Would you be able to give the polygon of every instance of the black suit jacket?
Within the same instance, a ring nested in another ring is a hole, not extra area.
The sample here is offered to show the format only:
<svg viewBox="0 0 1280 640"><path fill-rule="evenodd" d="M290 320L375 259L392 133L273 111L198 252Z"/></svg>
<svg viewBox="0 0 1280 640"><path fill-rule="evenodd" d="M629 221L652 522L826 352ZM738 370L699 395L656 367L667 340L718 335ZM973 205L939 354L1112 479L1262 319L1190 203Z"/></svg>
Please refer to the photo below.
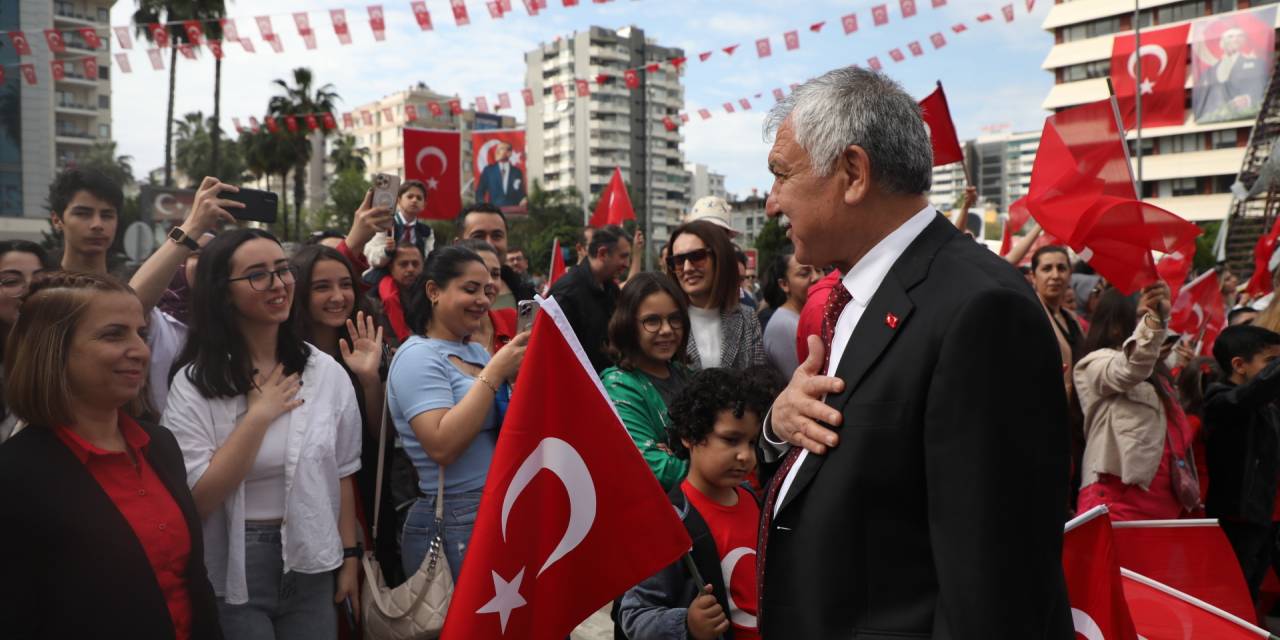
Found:
<svg viewBox="0 0 1280 640"><path fill-rule="evenodd" d="M62 638L118 638L173 639L174 629L167 605L145 552L129 524L91 474L50 429L32 425L0 446L0 547L6 555L0 575L0 635L7 639ZM174 437L166 428L140 423L151 439L145 456L181 508L191 535L190 561L187 568L188 590L192 600L192 637L199 640L221 640L215 596L205 570L201 523L187 485L183 457Z"/></svg>
<svg viewBox="0 0 1280 640"><path fill-rule="evenodd" d="M824 456L808 455L780 504L770 530L762 589L761 632L766 639L819 638L978 640L1074 638L1061 564L1061 548L1069 467L1067 413L1059 352L1045 313L1019 272L938 216L896 262L866 308L836 370L847 388L827 401L843 414L839 445Z"/></svg>

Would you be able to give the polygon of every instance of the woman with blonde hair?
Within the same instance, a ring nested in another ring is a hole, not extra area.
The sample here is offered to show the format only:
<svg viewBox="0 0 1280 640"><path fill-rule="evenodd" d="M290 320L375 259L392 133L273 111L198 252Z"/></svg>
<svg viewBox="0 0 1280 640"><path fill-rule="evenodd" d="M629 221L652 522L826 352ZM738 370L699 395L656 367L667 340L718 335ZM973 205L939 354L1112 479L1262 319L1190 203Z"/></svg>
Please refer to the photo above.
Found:
<svg viewBox="0 0 1280 640"><path fill-rule="evenodd" d="M134 419L138 395L146 379L150 353L146 340L146 322L141 302L129 287L103 275L59 273L34 283L10 333L5 356L6 397L9 409L28 424L0 449L0 546L11 551L0 584L0 627L7 637L36 638L120 637L194 639L222 638L214 594L205 571L201 521L187 484L182 452L169 430Z"/></svg>

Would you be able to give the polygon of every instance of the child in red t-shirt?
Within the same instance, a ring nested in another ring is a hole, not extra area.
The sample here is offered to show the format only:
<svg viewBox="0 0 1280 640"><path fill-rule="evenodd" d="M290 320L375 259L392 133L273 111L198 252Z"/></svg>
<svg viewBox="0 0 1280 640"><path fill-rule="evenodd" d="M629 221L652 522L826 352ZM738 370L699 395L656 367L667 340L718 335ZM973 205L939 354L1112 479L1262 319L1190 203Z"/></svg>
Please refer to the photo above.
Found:
<svg viewBox="0 0 1280 640"><path fill-rule="evenodd" d="M760 638L756 623L757 595L755 564L760 506L746 483L756 463L756 448L763 417L780 387L776 375L771 370L708 369L698 373L670 407L669 446L678 457L690 459L688 477L669 494L693 541L690 554L627 592L620 604L618 621L629 640L711 640L719 637L735 640Z"/></svg>

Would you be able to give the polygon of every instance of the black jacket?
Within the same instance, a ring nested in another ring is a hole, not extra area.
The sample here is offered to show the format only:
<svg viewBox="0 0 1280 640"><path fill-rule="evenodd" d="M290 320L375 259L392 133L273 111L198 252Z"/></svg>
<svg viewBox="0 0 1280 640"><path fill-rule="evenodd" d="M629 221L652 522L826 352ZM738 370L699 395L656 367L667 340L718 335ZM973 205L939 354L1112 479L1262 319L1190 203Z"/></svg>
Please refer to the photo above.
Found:
<svg viewBox="0 0 1280 640"><path fill-rule="evenodd" d="M592 273L589 261L584 261L571 269L553 285L550 292L564 312L594 369L599 373L613 364L605 349L608 333L608 323L613 314L619 292L618 286L611 282L602 287Z"/></svg>
<svg viewBox="0 0 1280 640"><path fill-rule="evenodd" d="M501 279L512 293L516 301L533 300L535 292L533 285L525 278L508 266L504 264L501 268Z"/></svg>
<svg viewBox="0 0 1280 640"><path fill-rule="evenodd" d="M820 638L973 640L1072 640L1073 630L1061 560L1069 459L1067 409L1059 351L1044 310L1022 276L1002 259L960 233L944 218L937 215L896 261L868 303L836 371L846 388L826 401L843 415L839 444L824 456L808 455L776 510L765 551L760 620L763 638Z"/></svg>
<svg viewBox="0 0 1280 640"><path fill-rule="evenodd" d="M0 574L0 635L7 639L115 638L173 639L175 630L165 600L148 559L130 525L91 474L48 427L31 426L9 439L0 449L0 547L8 555ZM201 523L188 487L182 454L172 434L163 427L139 423L151 438L145 456L182 511L192 538L186 582L192 602L192 631L194 640L221 640L215 596L205 570Z"/></svg>
<svg viewBox="0 0 1280 640"><path fill-rule="evenodd" d="M1241 385L1216 383L1207 388L1204 410L1207 466L1210 480L1205 512L1211 517L1267 525L1271 523L1280 465L1280 412L1273 403L1280 395L1280 360L1276 360L1252 380Z"/></svg>

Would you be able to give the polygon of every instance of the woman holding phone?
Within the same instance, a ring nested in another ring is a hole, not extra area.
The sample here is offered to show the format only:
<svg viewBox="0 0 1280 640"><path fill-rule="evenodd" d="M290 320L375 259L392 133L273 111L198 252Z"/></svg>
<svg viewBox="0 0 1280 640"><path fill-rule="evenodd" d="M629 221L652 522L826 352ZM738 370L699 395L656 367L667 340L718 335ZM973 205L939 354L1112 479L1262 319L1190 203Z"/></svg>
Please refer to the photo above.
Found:
<svg viewBox="0 0 1280 640"><path fill-rule="evenodd" d="M492 305L497 301L498 292L495 287L490 300L491 306L481 327L471 338L483 346L490 354L494 354L511 341L518 331L517 308L493 309ZM491 278L496 282L501 281L501 262L497 251L490 243L480 240L465 240L457 243L457 245L471 250L482 258Z"/></svg>
<svg viewBox="0 0 1280 640"><path fill-rule="evenodd" d="M348 374L333 358L302 340L289 318L297 275L276 238L263 230L241 229L222 234L205 246L196 273L191 332L200 339L188 341L177 362L164 419L181 446L192 491L208 543L205 558L217 597L221 621L228 638L331 639L337 637L337 605L349 599L358 612L357 564L362 550L357 544L355 472L360 468L361 422L356 396Z"/></svg>
<svg viewBox="0 0 1280 640"><path fill-rule="evenodd" d="M514 378L524 355L529 335L523 332L492 356L471 337L480 330L498 287L482 257L473 251L456 245L434 251L410 293L409 321L414 333L396 352L388 377L388 404L390 415L418 474L420 496L409 509L402 533L402 556L405 575L413 575L421 565L432 541L439 532L445 537L444 552L455 581L461 569L502 420L501 409L509 397L508 382ZM444 500L443 532L436 530L435 505L442 492Z"/></svg>

